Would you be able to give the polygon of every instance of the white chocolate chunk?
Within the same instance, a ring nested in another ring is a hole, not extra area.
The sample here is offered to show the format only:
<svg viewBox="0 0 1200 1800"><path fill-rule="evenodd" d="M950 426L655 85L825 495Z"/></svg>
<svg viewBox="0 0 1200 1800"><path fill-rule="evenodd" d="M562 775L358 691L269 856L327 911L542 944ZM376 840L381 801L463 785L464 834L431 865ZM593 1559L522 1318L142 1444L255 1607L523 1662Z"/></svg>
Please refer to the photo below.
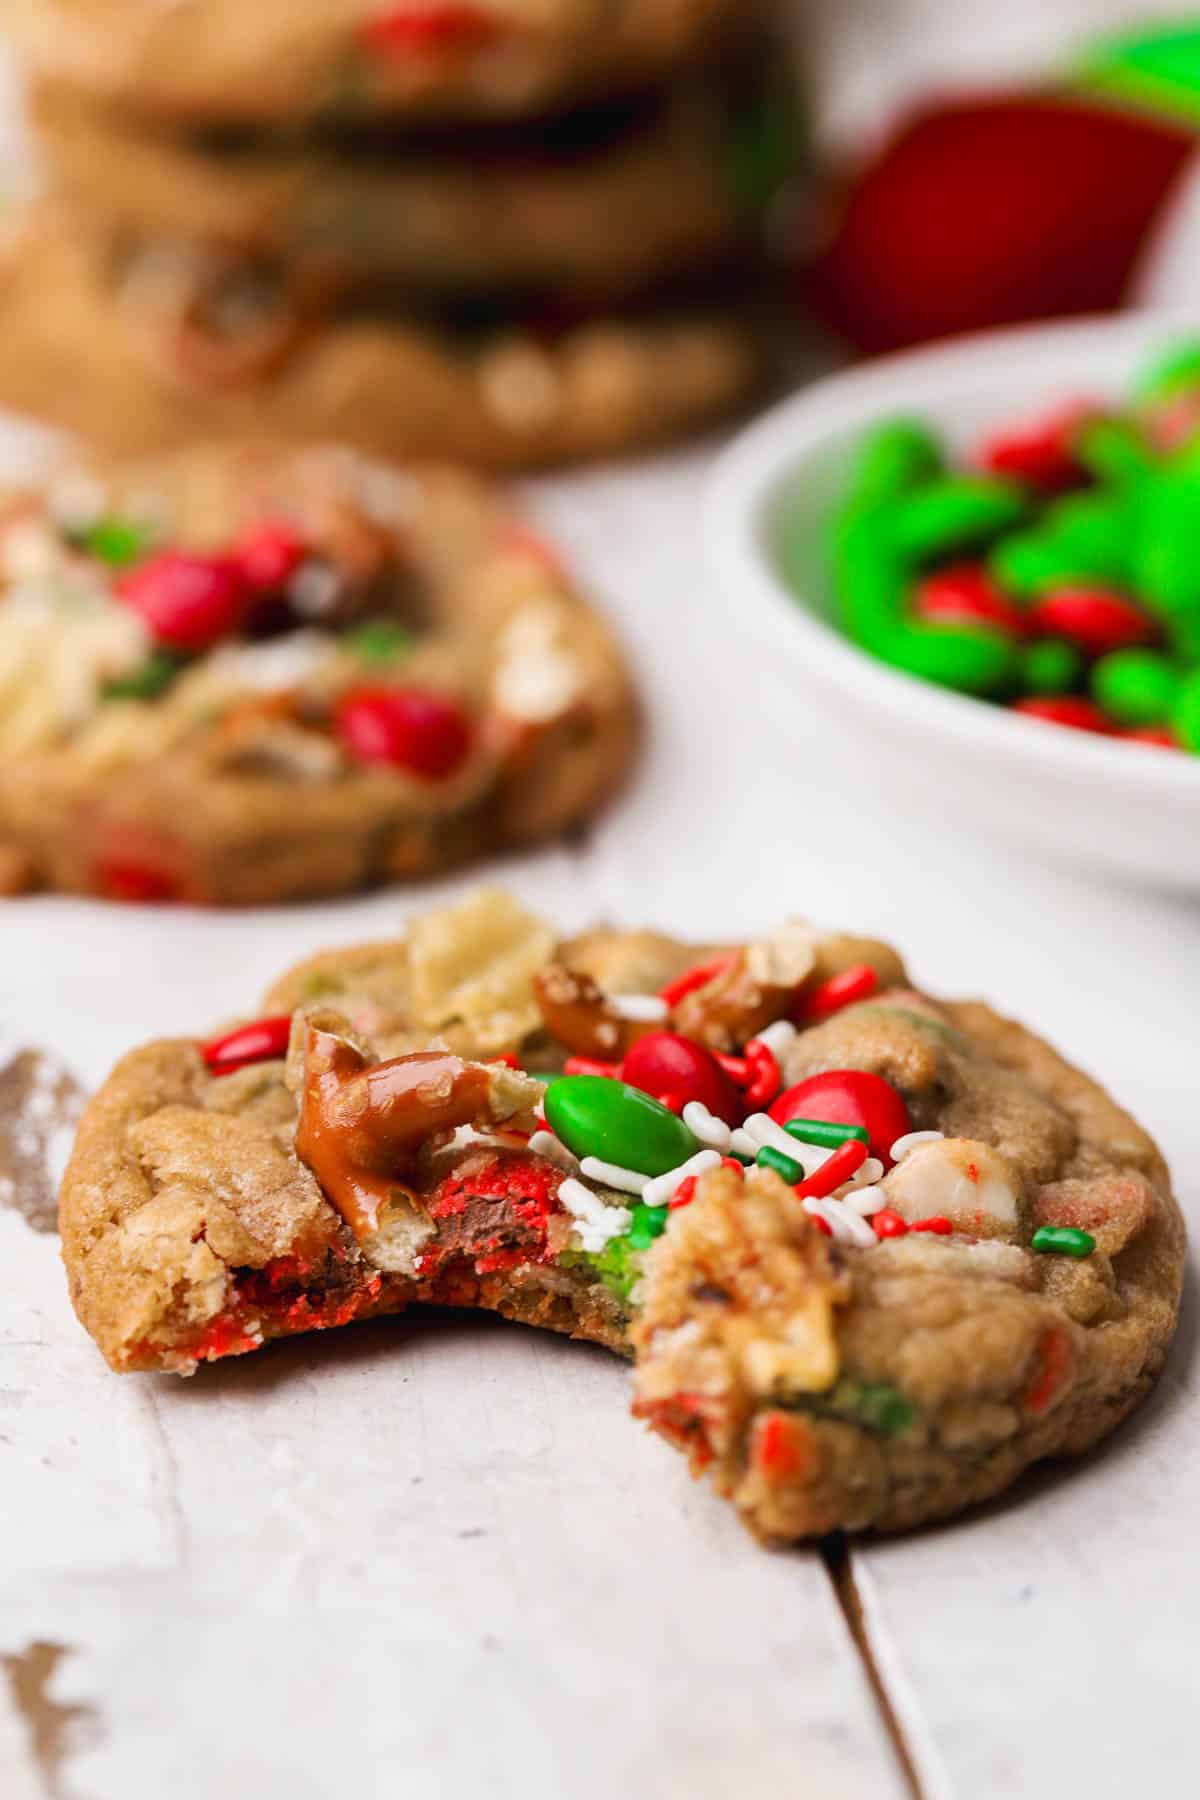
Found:
<svg viewBox="0 0 1200 1800"><path fill-rule="evenodd" d="M971 1139L943 1139L918 1146L890 1171L882 1184L890 1207L910 1222L937 1216L947 1217L959 1231L983 1236L1015 1235L1019 1224L1018 1181L1006 1160L988 1145Z"/></svg>

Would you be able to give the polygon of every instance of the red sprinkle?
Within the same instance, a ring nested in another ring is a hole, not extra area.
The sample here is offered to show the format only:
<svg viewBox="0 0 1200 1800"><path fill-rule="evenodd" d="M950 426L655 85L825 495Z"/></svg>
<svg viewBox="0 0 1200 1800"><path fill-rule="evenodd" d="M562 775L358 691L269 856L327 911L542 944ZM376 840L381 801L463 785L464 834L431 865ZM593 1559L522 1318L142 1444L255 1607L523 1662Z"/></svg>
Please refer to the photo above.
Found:
<svg viewBox="0 0 1200 1800"><path fill-rule="evenodd" d="M285 1014L262 1019L240 1027L202 1046L202 1056L213 1075L228 1075L245 1066L266 1060L283 1057L287 1052L291 1027L291 1014Z"/></svg>
<svg viewBox="0 0 1200 1800"><path fill-rule="evenodd" d="M1023 481L1044 493L1057 492L1075 485L1083 478L1084 472L1073 451L1073 440L1081 425L1098 414L1098 407L1086 401L1077 401L1059 409L1047 417L992 435L981 448L979 459L981 466L993 473Z"/></svg>
<svg viewBox="0 0 1200 1800"><path fill-rule="evenodd" d="M912 1222L908 1228L913 1232L922 1232L940 1235L952 1235L954 1228L952 1223L948 1218L939 1215L922 1220Z"/></svg>
<svg viewBox="0 0 1200 1800"><path fill-rule="evenodd" d="M1014 636L1025 636L1028 630L1028 618L990 577L981 565L961 564L940 569L924 577L918 584L913 604L916 616L929 622L942 624L965 623L990 625Z"/></svg>
<svg viewBox="0 0 1200 1800"><path fill-rule="evenodd" d="M863 963L851 966L825 981L800 1000L800 1016L807 1020L827 1017L847 1006L870 997L878 990L880 983L878 973L871 965Z"/></svg>
<svg viewBox="0 0 1200 1800"><path fill-rule="evenodd" d="M492 41L499 34L500 26L494 15L462 0L443 0L443 3L402 5L383 12L365 23L362 30L363 41L374 51L403 57L415 54L473 49Z"/></svg>
<svg viewBox="0 0 1200 1800"><path fill-rule="evenodd" d="M720 1167L731 1170L744 1180L745 1174L745 1166L735 1157L726 1156L721 1158Z"/></svg>
<svg viewBox="0 0 1200 1800"><path fill-rule="evenodd" d="M673 1210L684 1207L691 1203L695 1195L697 1184L697 1177L693 1175L686 1178L678 1185L668 1202L669 1209Z"/></svg>
<svg viewBox="0 0 1200 1800"><path fill-rule="evenodd" d="M809 1222L822 1233L827 1236L832 1236L832 1229L828 1222L819 1214L808 1214Z"/></svg>
<svg viewBox="0 0 1200 1800"><path fill-rule="evenodd" d="M306 543L292 524L285 520L264 520L249 529L234 546L232 555L246 584L257 593L275 593L285 587L308 553Z"/></svg>
<svg viewBox="0 0 1200 1800"><path fill-rule="evenodd" d="M907 1221L894 1210L885 1208L872 1216L870 1223L878 1238L900 1237L907 1234L909 1229Z"/></svg>
<svg viewBox="0 0 1200 1800"><path fill-rule="evenodd" d="M1099 588L1067 587L1047 593L1037 604L1030 615L1035 627L1044 633L1069 639L1093 656L1150 642L1156 635L1153 623L1143 611L1122 596Z"/></svg>
<svg viewBox="0 0 1200 1800"><path fill-rule="evenodd" d="M767 1480L796 1480L808 1474L812 1459L812 1440L807 1423L787 1413L769 1412L757 1425L753 1439L752 1460L757 1471Z"/></svg>
<svg viewBox="0 0 1200 1800"><path fill-rule="evenodd" d="M410 773L429 780L445 779L459 769L471 750L472 730L462 707L453 699L422 689L367 685L352 689L341 698L334 713L335 733L348 751L361 762L401 767Z"/></svg>
<svg viewBox="0 0 1200 1800"><path fill-rule="evenodd" d="M1024 698L1015 702L1012 709L1023 715L1061 726L1101 735L1114 735L1114 729L1104 714L1090 700L1073 695L1062 695Z"/></svg>
<svg viewBox="0 0 1200 1800"><path fill-rule="evenodd" d="M241 624L247 597L246 581L238 564L231 557L206 557L167 549L119 577L114 590L121 600L139 614L157 643L182 652L201 652L222 638L235 633Z"/></svg>
<svg viewBox="0 0 1200 1800"><path fill-rule="evenodd" d="M846 1139L813 1174L794 1186L794 1192L801 1198L824 1198L831 1194L860 1168L868 1157L868 1146L858 1139Z"/></svg>
<svg viewBox="0 0 1200 1800"><path fill-rule="evenodd" d="M737 952L731 952L692 967L659 991L659 997L671 1010L688 995L712 981L732 967L737 958Z"/></svg>
<svg viewBox="0 0 1200 1800"><path fill-rule="evenodd" d="M521 1066L519 1060L514 1053L503 1053L487 1059L490 1064L509 1068L515 1070L519 1070Z"/></svg>
<svg viewBox="0 0 1200 1800"><path fill-rule="evenodd" d="M769 1047L759 1039L750 1039L744 1047L744 1059L751 1076L743 1095L743 1100L749 1112L761 1111L773 1101L780 1091L781 1077L778 1061Z"/></svg>
<svg viewBox="0 0 1200 1800"><path fill-rule="evenodd" d="M580 1056L573 1056L566 1059L563 1072L568 1075L581 1075L598 1076L618 1080L622 1079L622 1064L618 1062L607 1062Z"/></svg>
<svg viewBox="0 0 1200 1800"><path fill-rule="evenodd" d="M1037 1345L1035 1371L1022 1397L1026 1408L1035 1415L1047 1410L1069 1377L1073 1362L1073 1351L1070 1337L1062 1327L1052 1326L1044 1332Z"/></svg>

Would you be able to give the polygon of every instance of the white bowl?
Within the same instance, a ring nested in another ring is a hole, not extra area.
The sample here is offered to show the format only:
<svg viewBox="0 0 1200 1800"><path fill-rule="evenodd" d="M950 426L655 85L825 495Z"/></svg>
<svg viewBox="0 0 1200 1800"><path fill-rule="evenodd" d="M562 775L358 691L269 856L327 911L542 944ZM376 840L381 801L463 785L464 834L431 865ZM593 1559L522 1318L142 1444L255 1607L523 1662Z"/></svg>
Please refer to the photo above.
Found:
<svg viewBox="0 0 1200 1800"><path fill-rule="evenodd" d="M1050 853L1154 884L1200 891L1200 756L1109 740L1047 724L900 673L862 652L834 627L827 523L844 485L850 454L865 428L896 413L915 413L931 423L954 449L976 443L989 427L1030 416L1058 401L1090 395L1119 397L1144 358L1179 334L1200 329L1198 320L1145 314L991 333L888 359L823 380L770 412L736 439L715 468L705 513L710 562L740 625L767 635L791 689L806 702L836 713L840 727L868 743L883 783L934 800L941 813L1019 839ZM790 582L777 564L780 529L787 516Z"/></svg>

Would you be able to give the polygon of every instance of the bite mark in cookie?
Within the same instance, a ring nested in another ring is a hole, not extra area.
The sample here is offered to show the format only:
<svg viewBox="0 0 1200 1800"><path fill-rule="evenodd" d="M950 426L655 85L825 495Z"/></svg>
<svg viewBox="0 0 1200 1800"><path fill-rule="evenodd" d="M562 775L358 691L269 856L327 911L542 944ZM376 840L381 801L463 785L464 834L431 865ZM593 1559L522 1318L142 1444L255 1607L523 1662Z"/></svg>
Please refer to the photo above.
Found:
<svg viewBox="0 0 1200 1800"><path fill-rule="evenodd" d="M635 1410L710 1475L759 1535L783 1540L843 1527L898 1527L950 1512L1005 1487L1032 1460L1089 1445L1136 1403L1160 1368L1178 1312L1183 1228L1155 1145L1101 1090L1029 1033L975 1004L940 1003L912 989L894 951L793 923L747 946L686 946L652 934L599 931L565 943L503 896L485 894L418 924L406 939L318 957L276 984L262 1025L210 1043L153 1045L125 1060L87 1111L62 1196L64 1250L78 1312L116 1368L179 1367L255 1348L268 1338L430 1301L483 1306L635 1355ZM294 1016L287 1058L278 1056L284 1014Z"/></svg>

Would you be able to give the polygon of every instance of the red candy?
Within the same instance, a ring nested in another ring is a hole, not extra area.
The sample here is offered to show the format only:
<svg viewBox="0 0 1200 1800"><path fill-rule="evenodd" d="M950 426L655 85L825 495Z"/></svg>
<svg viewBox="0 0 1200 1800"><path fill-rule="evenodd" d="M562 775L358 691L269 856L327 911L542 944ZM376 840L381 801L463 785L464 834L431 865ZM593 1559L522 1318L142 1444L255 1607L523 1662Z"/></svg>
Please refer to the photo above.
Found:
<svg viewBox="0 0 1200 1800"><path fill-rule="evenodd" d="M228 1075L245 1066L286 1055L290 1034L291 1018L289 1014L266 1018L238 1028L202 1046L202 1056L213 1075Z"/></svg>
<svg viewBox="0 0 1200 1800"><path fill-rule="evenodd" d="M151 904L169 902L179 897L178 884L172 875L158 868L126 858L102 858L95 870L96 890L105 898L127 902Z"/></svg>
<svg viewBox="0 0 1200 1800"><path fill-rule="evenodd" d="M880 983L876 970L870 964L858 964L850 967L822 983L802 998L797 1016L806 1021L828 1017L847 1006L870 997L878 990Z"/></svg>
<svg viewBox="0 0 1200 1800"><path fill-rule="evenodd" d="M1046 594L1030 614L1034 627L1046 634L1069 639L1090 655L1097 656L1116 650L1146 643L1156 636L1152 622L1139 608L1121 596L1100 588L1075 587L1060 589Z"/></svg>
<svg viewBox="0 0 1200 1800"><path fill-rule="evenodd" d="M398 56L478 47L494 38L500 29L494 15L461 0L445 0L442 4L404 5L384 12L364 25L362 38L372 49Z"/></svg>
<svg viewBox="0 0 1200 1800"><path fill-rule="evenodd" d="M1062 408L1049 416L992 436L980 450L980 465L989 472L1013 478L1046 493L1058 492L1078 484L1084 477L1084 471L1074 455L1073 440L1081 425L1096 414L1097 409L1086 402L1078 402Z"/></svg>
<svg viewBox="0 0 1200 1800"><path fill-rule="evenodd" d="M1119 734L1126 740L1156 747L1176 749L1180 747L1177 740L1170 730L1164 727L1141 727L1128 729Z"/></svg>
<svg viewBox="0 0 1200 1800"><path fill-rule="evenodd" d="M671 1211L689 1205L694 1199L698 1178L694 1176L688 1176L680 1183L669 1200L668 1206Z"/></svg>
<svg viewBox="0 0 1200 1800"><path fill-rule="evenodd" d="M565 1059L564 1070L565 1075L586 1075L618 1080L622 1079L622 1065L618 1062L609 1062L581 1056L572 1056Z"/></svg>
<svg viewBox="0 0 1200 1800"><path fill-rule="evenodd" d="M1050 723L1078 730L1103 735L1114 735L1114 728L1100 709L1087 699L1068 694L1027 698L1015 702L1012 709L1018 713Z"/></svg>
<svg viewBox="0 0 1200 1800"><path fill-rule="evenodd" d="M251 528L234 547L233 556L244 580L251 589L261 593L274 593L284 588L307 555L307 546L294 527L285 520L266 520Z"/></svg>
<svg viewBox="0 0 1200 1800"><path fill-rule="evenodd" d="M1027 617L991 579L983 568L974 564L960 564L946 567L927 575L918 583L913 604L916 616L930 623L945 624L973 623L990 625L1014 636L1024 636L1028 629Z"/></svg>
<svg viewBox="0 0 1200 1800"><path fill-rule="evenodd" d="M171 550L161 552L119 578L115 589L119 597L140 615L157 644L182 652L200 652L239 629L247 600L247 586L239 564L229 557L202 556Z"/></svg>
<svg viewBox="0 0 1200 1800"><path fill-rule="evenodd" d="M912 1222L909 1228L912 1232L932 1233L938 1235L952 1235L954 1228L952 1222L944 1216L939 1215Z"/></svg>
<svg viewBox="0 0 1200 1800"><path fill-rule="evenodd" d="M870 1153L890 1165L890 1146L913 1129L905 1103L895 1088L880 1075L845 1068L815 1075L786 1090L770 1108L770 1116L781 1125L801 1117L860 1127L868 1131Z"/></svg>
<svg viewBox="0 0 1200 1800"><path fill-rule="evenodd" d="M621 1079L657 1099L682 1097L682 1104L698 1100L715 1116L732 1125L739 1124L746 1110L734 1085L710 1052L693 1041L673 1032L654 1032L641 1037L625 1055Z"/></svg>
<svg viewBox="0 0 1200 1800"><path fill-rule="evenodd" d="M885 1208L874 1215L870 1222L878 1238L884 1239L906 1235L909 1229L907 1222L900 1214L891 1209Z"/></svg>
<svg viewBox="0 0 1200 1800"><path fill-rule="evenodd" d="M386 686L360 686L343 695L335 711L334 724L339 741L360 761L398 767L427 780L443 779L453 774L470 754L472 731L465 714L457 702L427 690Z"/></svg>

